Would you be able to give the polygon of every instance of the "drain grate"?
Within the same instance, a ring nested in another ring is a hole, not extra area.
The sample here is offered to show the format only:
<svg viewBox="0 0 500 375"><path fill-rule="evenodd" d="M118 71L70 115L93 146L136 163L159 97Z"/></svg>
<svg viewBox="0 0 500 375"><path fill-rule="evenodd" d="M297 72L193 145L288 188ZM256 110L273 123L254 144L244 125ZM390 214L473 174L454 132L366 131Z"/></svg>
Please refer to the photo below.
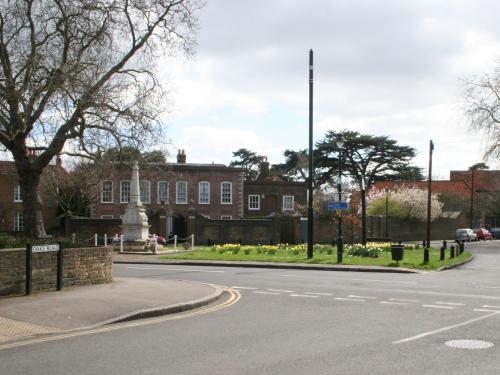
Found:
<svg viewBox="0 0 500 375"><path fill-rule="evenodd" d="M461 349L485 349L493 347L495 345L491 342L482 340L470 339L457 339L455 340L450 340L446 342L445 341L445 345L451 347Z"/></svg>

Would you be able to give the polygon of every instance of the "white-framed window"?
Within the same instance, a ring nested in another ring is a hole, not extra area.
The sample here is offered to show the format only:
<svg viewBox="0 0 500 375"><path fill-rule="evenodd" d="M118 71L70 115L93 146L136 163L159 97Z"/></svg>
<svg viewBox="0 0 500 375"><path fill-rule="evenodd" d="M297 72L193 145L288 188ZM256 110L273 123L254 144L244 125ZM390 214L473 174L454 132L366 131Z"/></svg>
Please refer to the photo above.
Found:
<svg viewBox="0 0 500 375"><path fill-rule="evenodd" d="M230 215L221 215L221 220L232 220L232 216Z"/></svg>
<svg viewBox="0 0 500 375"><path fill-rule="evenodd" d="M248 209L251 210L260 210L260 195L248 195Z"/></svg>
<svg viewBox="0 0 500 375"><path fill-rule="evenodd" d="M282 206L284 211L287 210L294 210L294 196L290 195L284 195L283 198L283 202Z"/></svg>
<svg viewBox="0 0 500 375"><path fill-rule="evenodd" d="M21 189L20 185L16 185L14 188L14 202L22 202L22 198Z"/></svg>
<svg viewBox="0 0 500 375"><path fill-rule="evenodd" d="M146 180L141 180L140 183L140 199L142 203L148 204L151 202L150 197L150 181Z"/></svg>
<svg viewBox="0 0 500 375"><path fill-rule="evenodd" d="M232 204L232 182L222 182L221 185L221 204Z"/></svg>
<svg viewBox="0 0 500 375"><path fill-rule="evenodd" d="M187 204L187 182L185 181L177 181L176 184L176 204Z"/></svg>
<svg viewBox="0 0 500 375"><path fill-rule="evenodd" d="M101 218L104 219L112 219L115 217L112 215L102 215Z"/></svg>
<svg viewBox="0 0 500 375"><path fill-rule="evenodd" d="M210 183L205 181L201 181L203 182L199 182L199 204L210 204Z"/></svg>
<svg viewBox="0 0 500 375"><path fill-rule="evenodd" d="M23 213L21 212L16 212L14 216L14 231L19 232L24 230L24 226Z"/></svg>
<svg viewBox="0 0 500 375"><path fill-rule="evenodd" d="M130 201L131 185L131 181L129 180L124 180L120 181L120 203L129 203Z"/></svg>
<svg viewBox="0 0 500 375"><path fill-rule="evenodd" d="M102 182L101 193L101 203L113 203L113 181L111 180L106 180Z"/></svg>
<svg viewBox="0 0 500 375"><path fill-rule="evenodd" d="M163 202L168 203L169 199L168 197L169 189L168 182L166 181L158 181L157 184L157 199L160 204Z"/></svg>

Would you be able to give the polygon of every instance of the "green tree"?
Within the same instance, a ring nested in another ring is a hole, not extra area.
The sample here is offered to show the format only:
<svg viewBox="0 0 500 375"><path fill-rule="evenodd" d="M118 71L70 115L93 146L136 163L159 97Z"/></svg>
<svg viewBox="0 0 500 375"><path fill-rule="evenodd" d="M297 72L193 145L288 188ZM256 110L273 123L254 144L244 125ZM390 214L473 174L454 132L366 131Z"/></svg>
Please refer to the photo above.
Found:
<svg viewBox="0 0 500 375"><path fill-rule="evenodd" d="M245 179L248 181L255 181L259 173L259 168L260 164L264 157L253 152L245 148L241 148L236 151L232 152L234 159L230 162L230 166L233 167L242 168L245 172Z"/></svg>
<svg viewBox="0 0 500 375"><path fill-rule="evenodd" d="M275 164L272 169L274 174L279 176L286 180L297 181L306 181L308 178L308 155L306 150L301 150L297 151L291 150L285 150L284 153L285 158L285 162L280 164Z"/></svg>
<svg viewBox="0 0 500 375"><path fill-rule="evenodd" d="M45 235L39 186L42 172L56 155L62 153L92 157L98 151L113 146L138 145L158 135L161 130L159 119L164 102L155 64L160 55L180 50L190 52L194 44L193 37L196 26L196 10L200 7L197 0L90 1L85 0L24 0L20 1L2 1L0 8L0 142L12 155L18 172L23 199L23 216L26 235L41 236Z"/></svg>
<svg viewBox="0 0 500 375"><path fill-rule="evenodd" d="M376 136L364 134L354 131L344 130L342 131L331 131L327 132L323 141L319 142L314 156L317 179L320 184L331 182L338 176L339 164L339 149L335 142L340 139L344 142L342 149L342 175L349 176L355 180L359 187L364 179L367 190L376 181L393 180L422 180L423 178L420 168L410 164L416 153L413 147L398 145L396 141L385 136Z"/></svg>

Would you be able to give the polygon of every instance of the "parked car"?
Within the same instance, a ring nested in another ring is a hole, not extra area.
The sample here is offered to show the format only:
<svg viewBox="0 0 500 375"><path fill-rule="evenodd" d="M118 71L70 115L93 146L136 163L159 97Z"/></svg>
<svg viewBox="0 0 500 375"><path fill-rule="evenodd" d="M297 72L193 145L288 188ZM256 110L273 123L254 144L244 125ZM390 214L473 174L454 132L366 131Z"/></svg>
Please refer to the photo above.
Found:
<svg viewBox="0 0 500 375"><path fill-rule="evenodd" d="M494 239L500 238L500 227L494 227L490 229L491 234Z"/></svg>
<svg viewBox="0 0 500 375"><path fill-rule="evenodd" d="M492 240L492 233L486 229L484 228L480 228L476 230L475 231L478 240Z"/></svg>
<svg viewBox="0 0 500 375"><path fill-rule="evenodd" d="M470 242L473 241L477 241L477 236L472 229L468 228L464 228L462 229L457 229L456 232L455 236L455 240L460 241L466 241Z"/></svg>

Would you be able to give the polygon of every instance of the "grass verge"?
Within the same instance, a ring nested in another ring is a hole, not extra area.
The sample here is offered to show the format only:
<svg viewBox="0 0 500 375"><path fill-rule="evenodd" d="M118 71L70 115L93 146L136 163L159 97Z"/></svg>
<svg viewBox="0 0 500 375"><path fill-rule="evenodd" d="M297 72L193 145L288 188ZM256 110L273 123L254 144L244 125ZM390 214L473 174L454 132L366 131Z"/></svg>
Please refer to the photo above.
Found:
<svg viewBox="0 0 500 375"><path fill-rule="evenodd" d="M265 251L266 246L262 246L260 252L258 246L241 246L239 250L233 250L223 251L219 248L215 247L198 247L191 252L163 255L161 259L204 260L237 261L270 262L316 264L337 264L337 256L335 247L327 250L315 250L313 258L309 259L303 251L295 253L286 249L280 249L269 251ZM440 249L430 248L429 264L423 264L423 248L409 250L405 248L403 260L398 264L392 260L390 249L377 252L377 257L361 256L351 255L345 252L342 264L347 265L401 267L417 269L433 270L463 262L471 258L472 254L466 251L461 255L454 258L450 258L450 250L446 250L446 257L444 261L440 261Z"/></svg>

